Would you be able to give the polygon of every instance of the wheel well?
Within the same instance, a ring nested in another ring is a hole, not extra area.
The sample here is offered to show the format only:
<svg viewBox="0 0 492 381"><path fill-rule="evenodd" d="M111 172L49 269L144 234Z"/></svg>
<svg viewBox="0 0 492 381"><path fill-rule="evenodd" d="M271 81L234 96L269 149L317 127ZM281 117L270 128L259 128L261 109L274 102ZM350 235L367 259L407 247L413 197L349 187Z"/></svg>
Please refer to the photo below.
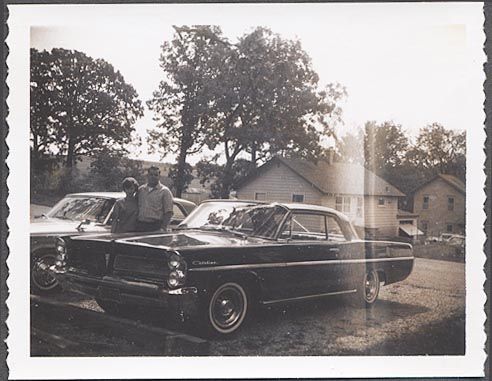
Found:
<svg viewBox="0 0 492 381"><path fill-rule="evenodd" d="M53 254L55 257L57 254L54 248L46 247L42 247L44 248L39 248L31 252L31 260L33 260L36 258L38 258L46 254Z"/></svg>
<svg viewBox="0 0 492 381"><path fill-rule="evenodd" d="M380 281L381 282L385 284L386 284L387 280L386 278L386 274L383 269L379 269L375 270L377 271Z"/></svg>
<svg viewBox="0 0 492 381"><path fill-rule="evenodd" d="M226 274L220 274L211 281L209 285L209 291L213 290L221 284L228 282L238 283L242 286L251 298L256 299L260 298L261 290L258 278L256 274L249 272L243 273L235 273L234 275Z"/></svg>

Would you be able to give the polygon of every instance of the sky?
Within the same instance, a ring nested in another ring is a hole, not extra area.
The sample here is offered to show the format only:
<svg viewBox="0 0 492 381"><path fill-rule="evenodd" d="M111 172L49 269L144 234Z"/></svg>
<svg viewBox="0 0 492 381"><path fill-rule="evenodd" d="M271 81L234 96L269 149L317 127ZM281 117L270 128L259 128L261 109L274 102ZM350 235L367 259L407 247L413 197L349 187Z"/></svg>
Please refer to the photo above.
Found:
<svg viewBox="0 0 492 381"><path fill-rule="evenodd" d="M212 24L220 26L227 37L232 41L257 26L265 26L285 38L300 40L303 48L312 59L313 67L320 77L320 85L337 82L346 87L349 96L341 103L344 123L336 129L340 135L362 126L368 120L380 122L390 120L402 125L410 136L416 136L420 128L436 121L449 129L462 130L482 127L484 118L481 109L483 76L482 71L483 53L482 12L480 3L407 3L403 4L234 4L183 5L57 6L39 8L31 28L31 47L49 50L55 47L79 50L94 58L103 58L112 64L137 91L143 103L150 99L163 74L159 66L160 47L164 41L172 39L173 32L172 25ZM145 139L147 130L155 125L150 111L146 109L144 117L136 123L137 133ZM149 154L145 145L133 152L133 157L149 160L160 160L161 154ZM196 162L202 156L198 155L189 161ZM166 161L173 161L172 155L166 157Z"/></svg>

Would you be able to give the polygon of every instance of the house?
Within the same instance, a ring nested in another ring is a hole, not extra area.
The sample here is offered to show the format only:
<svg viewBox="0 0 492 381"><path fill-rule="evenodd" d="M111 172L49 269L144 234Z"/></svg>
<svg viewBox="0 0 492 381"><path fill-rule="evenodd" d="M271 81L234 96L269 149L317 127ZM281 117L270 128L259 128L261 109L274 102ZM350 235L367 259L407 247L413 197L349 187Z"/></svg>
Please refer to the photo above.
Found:
<svg viewBox="0 0 492 381"><path fill-rule="evenodd" d="M429 181L420 186L413 191L413 212L419 215L418 227L428 236L433 236L437 237L444 233L464 234L465 230L465 185L461 180L454 176L445 174L439 174Z"/></svg>
<svg viewBox="0 0 492 381"><path fill-rule="evenodd" d="M415 213L410 212L403 210L398 210L397 217L398 222L399 226L399 236L406 238L412 241L413 243L422 242L425 237L423 232L418 229L418 219L419 215Z"/></svg>
<svg viewBox="0 0 492 381"><path fill-rule="evenodd" d="M398 198L406 196L393 186L361 165L320 160L316 164L306 160L275 157L260 167L243 181L236 191L237 198L269 201L303 203L322 205L336 209L347 215L358 229L367 237L394 237L398 235L399 224L397 219L398 205Z"/></svg>

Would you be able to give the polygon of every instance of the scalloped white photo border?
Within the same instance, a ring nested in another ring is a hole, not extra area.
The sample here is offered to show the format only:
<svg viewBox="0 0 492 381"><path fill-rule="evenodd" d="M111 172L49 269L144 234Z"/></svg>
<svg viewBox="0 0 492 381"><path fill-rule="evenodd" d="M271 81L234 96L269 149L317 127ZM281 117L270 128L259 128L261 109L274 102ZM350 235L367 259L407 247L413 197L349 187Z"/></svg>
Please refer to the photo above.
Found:
<svg viewBox="0 0 492 381"><path fill-rule="evenodd" d="M483 289L485 256L483 252L485 214L483 210L485 176L483 170L485 133L482 125L469 127L467 131L466 238L466 354L462 356L361 356L259 357L146 357L50 358L30 357L29 244L29 69L30 27L37 26L76 25L91 20L82 26L89 27L93 24L117 22L118 15L127 12L141 18L157 7L164 7L178 24L221 24L220 20L226 17L250 18L253 25L261 25L280 11L286 19L302 12L328 12L336 6L339 10L345 8L347 17L354 12L363 12L365 8L377 7L381 13L399 7L403 17L416 8L427 7L429 17L436 12L442 12L450 23L472 20L466 31L475 37L469 40L470 48L479 58L471 69L482 72L485 59L482 49L484 41L482 3L386 4L228 4L132 5L8 5L9 11L7 43L10 51L7 59L8 71L7 83L10 91L7 101L9 109L7 142L10 151L7 160L10 172L7 182L9 190L8 204L10 211L8 222L10 232L7 241L10 251L7 262L10 273L7 282L10 294L7 301L9 312L7 323L9 328L7 361L11 379L160 378L305 378L351 377L360 378L376 377L460 377L483 376L485 359L484 306L486 299ZM474 106L474 112L485 120L483 109L483 75L481 83L474 83L473 87L482 101Z"/></svg>

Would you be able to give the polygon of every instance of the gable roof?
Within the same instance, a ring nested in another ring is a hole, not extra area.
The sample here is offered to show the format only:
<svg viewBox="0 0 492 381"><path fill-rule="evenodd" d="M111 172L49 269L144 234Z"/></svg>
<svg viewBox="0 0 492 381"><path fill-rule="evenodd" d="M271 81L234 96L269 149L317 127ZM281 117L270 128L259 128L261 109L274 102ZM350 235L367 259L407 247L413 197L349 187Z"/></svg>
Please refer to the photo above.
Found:
<svg viewBox="0 0 492 381"><path fill-rule="evenodd" d="M443 174L439 174L438 176L462 193L465 194L466 190L466 187L464 183L458 178L452 175Z"/></svg>
<svg viewBox="0 0 492 381"><path fill-rule="evenodd" d="M428 181L419 186L412 191L412 193L416 193L417 191L438 179L441 179L454 188L464 195L465 195L466 191L466 187L464 183L458 178L456 176L445 174L438 174Z"/></svg>
<svg viewBox="0 0 492 381"><path fill-rule="evenodd" d="M395 187L377 175L358 164L344 163L335 162L331 164L325 161L321 160L316 163L301 159L290 159L279 157L274 157L242 182L239 187L241 187L258 177L276 163L280 163L284 165L324 194L348 194L402 197L406 195L400 191Z"/></svg>

